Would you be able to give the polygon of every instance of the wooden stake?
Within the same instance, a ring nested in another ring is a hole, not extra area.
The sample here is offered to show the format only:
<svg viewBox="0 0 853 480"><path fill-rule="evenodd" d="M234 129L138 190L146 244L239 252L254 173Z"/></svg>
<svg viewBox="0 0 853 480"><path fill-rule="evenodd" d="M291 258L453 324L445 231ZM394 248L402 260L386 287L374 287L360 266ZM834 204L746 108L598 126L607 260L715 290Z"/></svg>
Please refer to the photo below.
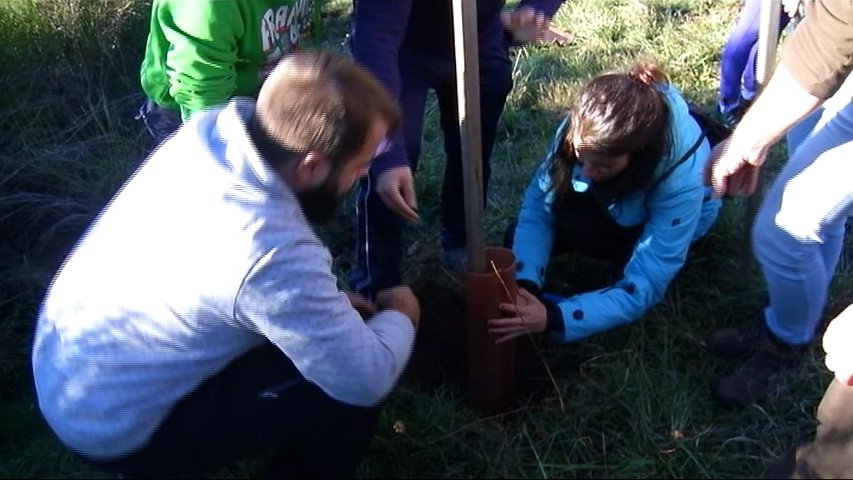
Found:
<svg viewBox="0 0 853 480"><path fill-rule="evenodd" d="M762 0L760 12L759 39L756 61L756 80L759 90L763 88L770 77L776 63L776 53L779 36L779 22L781 11L781 0Z"/></svg>
<svg viewBox="0 0 853 480"><path fill-rule="evenodd" d="M480 104L478 43L477 2L473 0L452 0L456 70L458 114L460 130L463 167L468 266L473 273L486 273L485 246L483 226L483 182Z"/></svg>
<svg viewBox="0 0 853 480"><path fill-rule="evenodd" d="M779 23L781 11L781 0L762 0L760 15L759 35L756 62L756 95L760 94L772 74L776 64L776 55L779 38ZM768 181L766 170L759 180L759 184L754 194L746 199L744 225L744 235L742 247L741 264L744 269L750 269L752 262L751 235L751 228L767 187Z"/></svg>

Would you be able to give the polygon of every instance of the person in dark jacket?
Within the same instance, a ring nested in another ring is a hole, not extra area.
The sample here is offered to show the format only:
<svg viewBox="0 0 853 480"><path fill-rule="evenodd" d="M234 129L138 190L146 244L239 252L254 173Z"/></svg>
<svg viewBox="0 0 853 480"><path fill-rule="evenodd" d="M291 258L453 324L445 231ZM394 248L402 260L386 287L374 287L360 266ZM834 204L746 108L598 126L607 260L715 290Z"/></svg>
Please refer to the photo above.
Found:
<svg viewBox="0 0 853 480"><path fill-rule="evenodd" d="M351 46L354 58L369 68L385 85L400 104L403 116L402 125L392 136L386 150L377 156L368 176L360 181L357 202L356 259L349 276L350 289L369 297L377 291L401 283L402 232L406 222L418 219L413 174L417 169L421 146L422 129L428 91L433 89L438 102L446 161L441 197L441 242L444 264L458 271L464 263L466 243L463 170L457 109L452 10L450 0L403 0L392 2L373 0L355 0ZM514 10L504 10L504 1L478 0L478 17L481 129L484 192L486 196L490 171L489 162L499 119L512 84L509 50L511 45L540 39L547 34L551 18L564 0L524 0Z"/></svg>

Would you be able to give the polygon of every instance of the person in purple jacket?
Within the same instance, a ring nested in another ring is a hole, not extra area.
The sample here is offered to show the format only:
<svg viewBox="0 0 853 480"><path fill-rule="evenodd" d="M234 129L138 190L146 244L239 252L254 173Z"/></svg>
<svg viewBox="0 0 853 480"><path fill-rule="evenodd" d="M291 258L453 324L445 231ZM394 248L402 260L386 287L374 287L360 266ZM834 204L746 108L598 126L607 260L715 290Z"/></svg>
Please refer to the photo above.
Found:
<svg viewBox="0 0 853 480"><path fill-rule="evenodd" d="M403 118L401 125L391 137L385 150L377 156L368 176L360 181L358 190L355 264L349 274L350 289L369 298L378 290L401 283L402 233L405 223L418 218L413 172L417 170L421 147L422 130L428 91L434 90L438 103L446 160L441 196L441 233L442 259L446 266L459 271L465 260L466 246L463 169L457 110L452 8L450 0L402 0L391 2L375 0L354 0L350 45L354 58L374 73L400 103ZM540 40L547 34L551 18L565 0L522 0L516 9L505 10L505 1L478 0L478 17L481 129L484 193L485 198L490 174L489 162L497 126L508 94L513 86L509 46Z"/></svg>

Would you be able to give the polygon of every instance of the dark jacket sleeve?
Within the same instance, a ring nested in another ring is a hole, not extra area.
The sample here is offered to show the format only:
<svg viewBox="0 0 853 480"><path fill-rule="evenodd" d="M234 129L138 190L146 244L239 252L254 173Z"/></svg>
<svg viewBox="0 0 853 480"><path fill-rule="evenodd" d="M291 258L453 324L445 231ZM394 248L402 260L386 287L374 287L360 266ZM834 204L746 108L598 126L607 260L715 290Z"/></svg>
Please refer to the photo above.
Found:
<svg viewBox="0 0 853 480"><path fill-rule="evenodd" d="M351 33L351 45L353 58L371 71L387 89L391 97L399 102L401 86L401 81L398 65L398 56L404 39L413 0L358 0L354 2L353 29ZM380 172L396 166L409 165L401 126L390 135L391 147L373 161L372 171Z"/></svg>
<svg viewBox="0 0 853 480"><path fill-rule="evenodd" d="M824 99L831 97L839 88L853 68L853 3L849 0L815 0L807 2L807 9L802 21L782 48L781 61L801 86L812 95Z"/></svg>

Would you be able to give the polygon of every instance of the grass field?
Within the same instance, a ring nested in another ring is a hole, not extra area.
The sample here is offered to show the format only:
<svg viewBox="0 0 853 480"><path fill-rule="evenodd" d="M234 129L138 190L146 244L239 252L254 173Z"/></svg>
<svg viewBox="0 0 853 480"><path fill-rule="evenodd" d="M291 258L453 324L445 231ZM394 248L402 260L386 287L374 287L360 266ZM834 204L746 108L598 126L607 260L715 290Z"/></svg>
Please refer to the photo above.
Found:
<svg viewBox="0 0 853 480"><path fill-rule="evenodd" d="M697 244L663 301L637 322L568 346L537 339L538 357L530 339L524 339L520 394L515 407L503 415L487 415L470 407L460 377L459 323L463 321L455 280L438 262L438 205L443 152L434 103L430 102L417 188L422 220L406 230L405 274L423 305L422 328L410 368L388 401L372 450L359 472L362 478L757 478L785 449L814 432L814 410L831 375L823 367L820 347L815 344L804 362L778 378L767 400L742 409L721 409L710 398L709 383L735 366L712 357L701 348L700 339L714 329L758 318L765 301L764 284L744 243L748 222L747 200L728 200L709 236ZM64 450L41 420L30 384L29 345L37 307L48 282L70 246L142 158L148 139L134 113L141 99L137 76L147 27L149 2L144 0L4 0L0 5L0 132L0 206L0 478L110 478ZM568 47L520 47L513 52L515 85L502 119L492 161L493 173L484 223L488 244L499 245L506 223L516 214L523 190L578 86L594 75L641 60L657 61L688 97L710 107L716 91L719 51L737 13L738 0L571 0L563 7L553 21L575 36ZM548 281L553 289L576 288L602 275L598 264L570 256L552 266ZM350 261L352 206L347 204L339 223L322 231L336 257L336 272L345 273ZM320 40L326 48L340 49L349 20L349 1L328 1ZM850 237L826 305L828 318L853 300ZM214 478L252 478L261 473L257 460L248 460L217 471Z"/></svg>

